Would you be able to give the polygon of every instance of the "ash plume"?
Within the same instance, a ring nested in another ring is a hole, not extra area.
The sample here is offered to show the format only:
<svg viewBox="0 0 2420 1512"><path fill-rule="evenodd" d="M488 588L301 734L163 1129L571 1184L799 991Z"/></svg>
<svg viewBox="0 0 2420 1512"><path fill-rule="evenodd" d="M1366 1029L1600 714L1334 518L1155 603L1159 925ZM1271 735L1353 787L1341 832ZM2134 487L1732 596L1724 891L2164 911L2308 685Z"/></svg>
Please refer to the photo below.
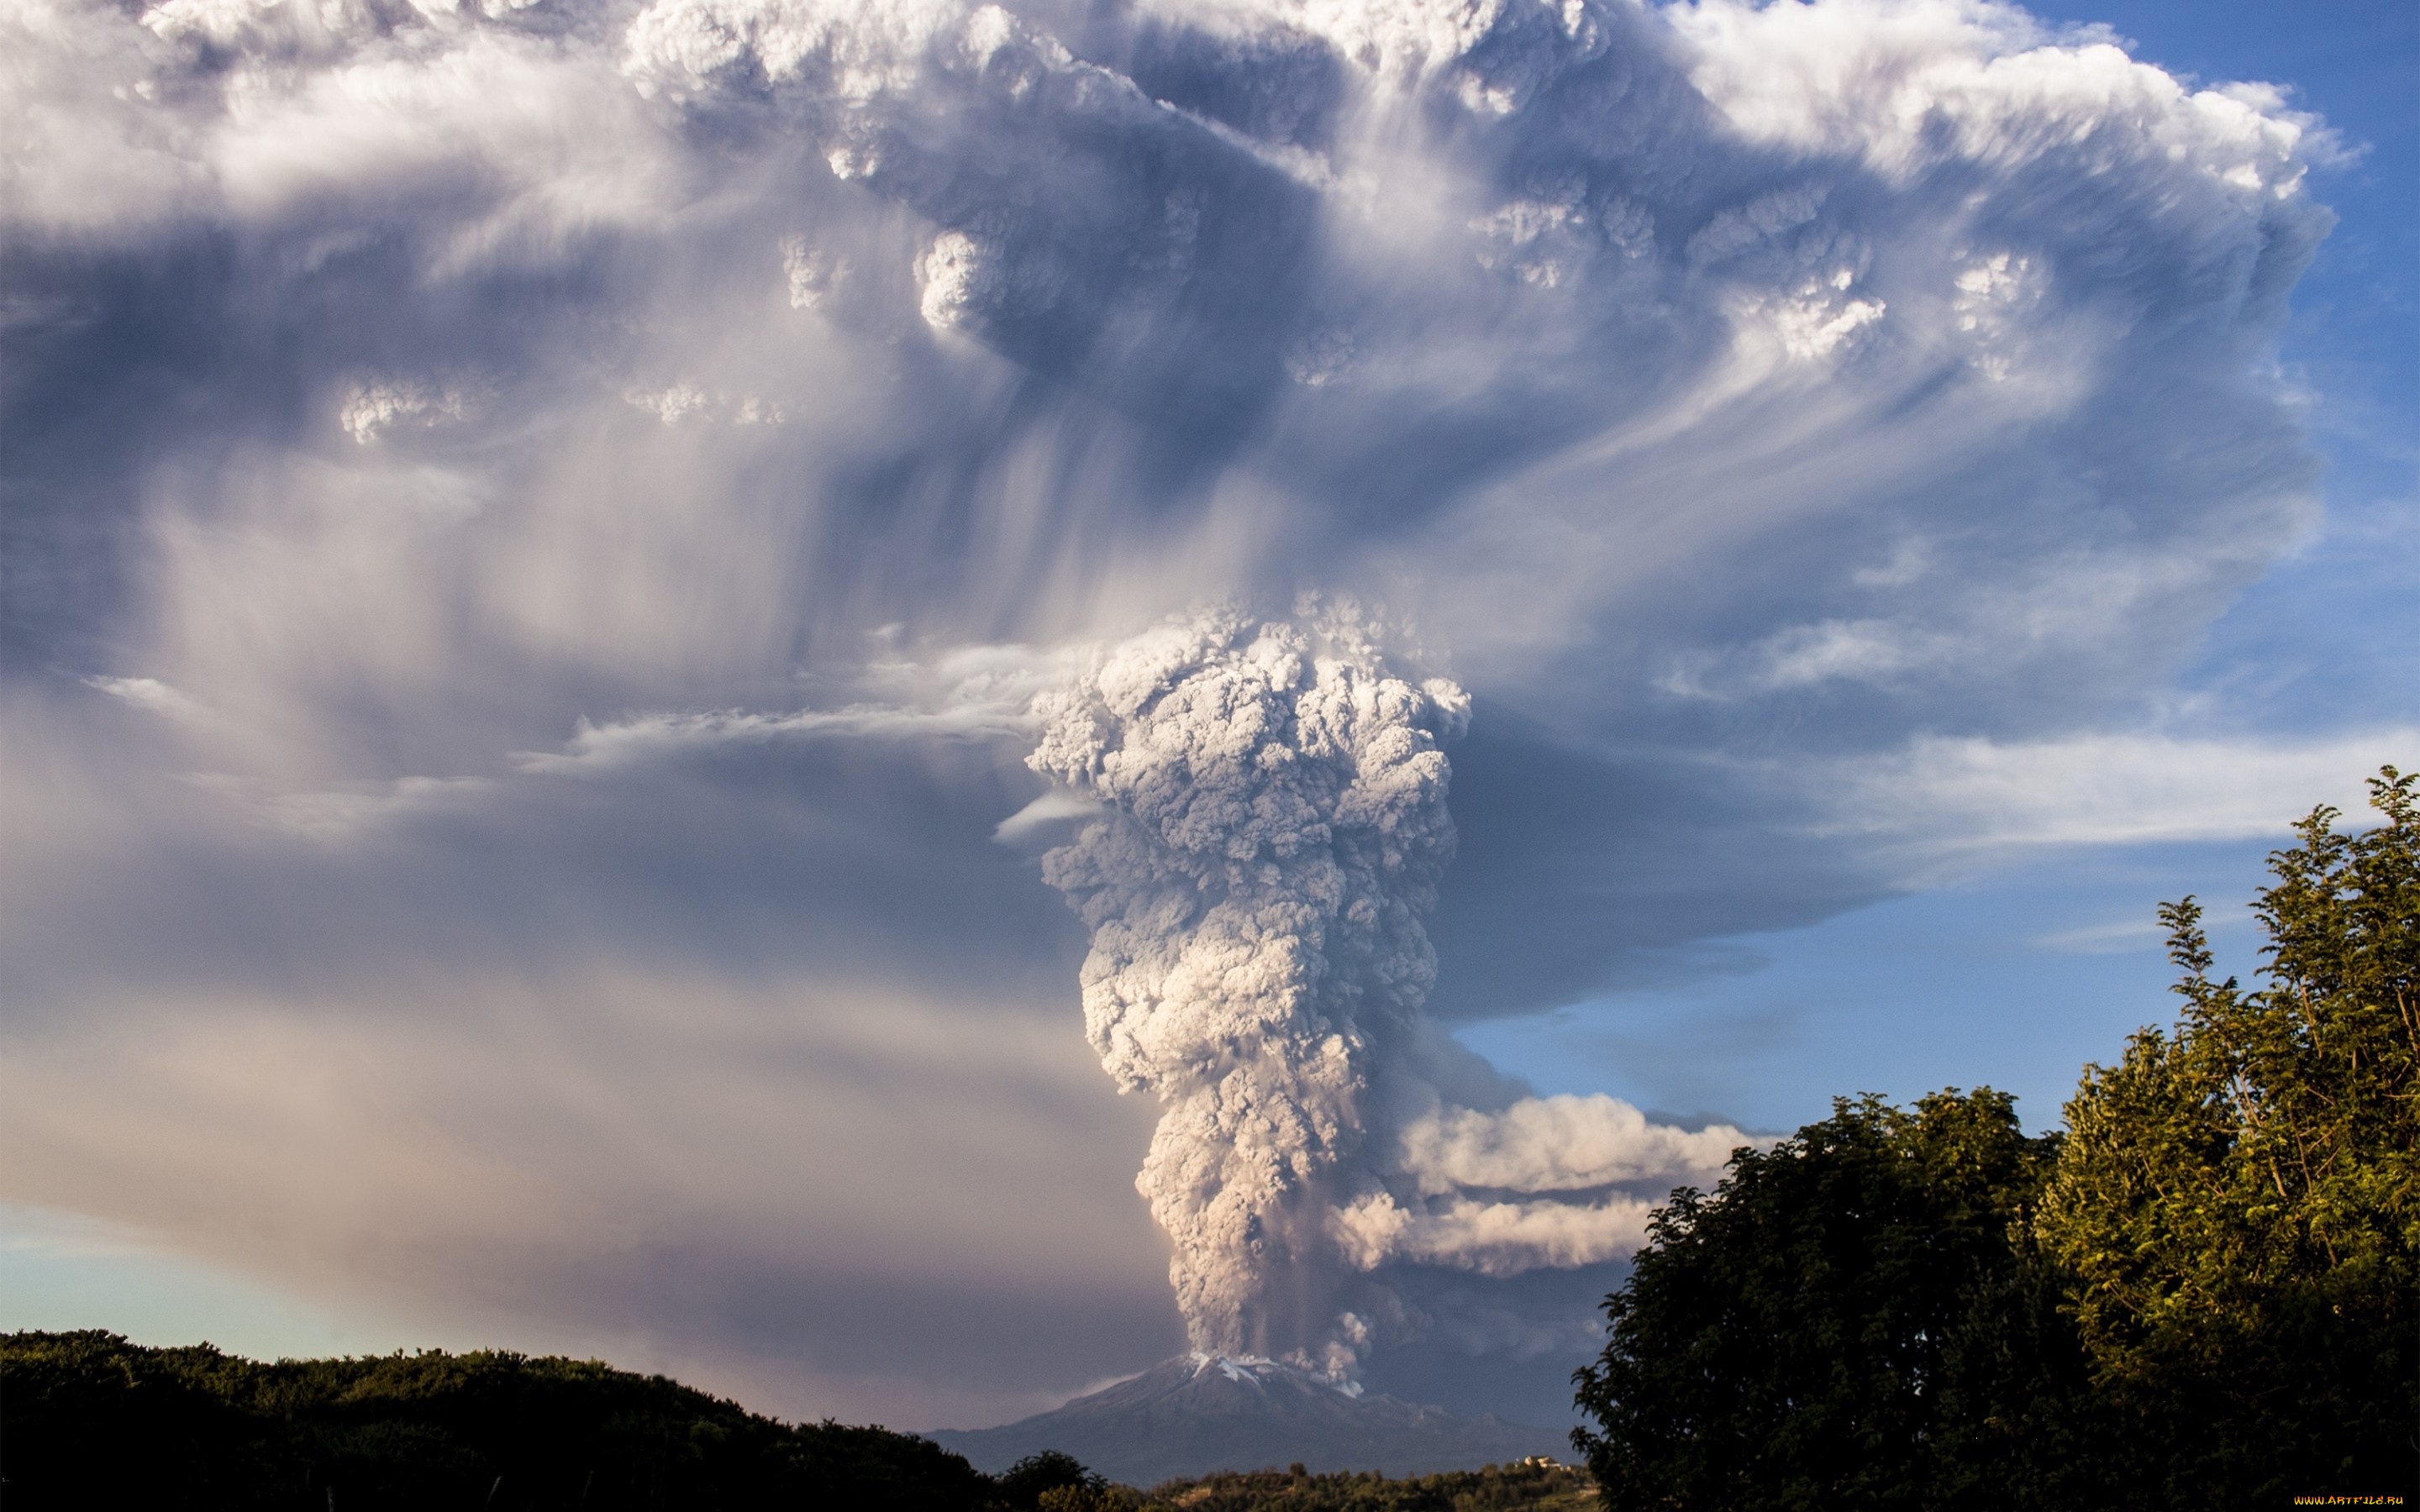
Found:
<svg viewBox="0 0 2420 1512"><path fill-rule="evenodd" d="M1150 1090L1165 1108L1136 1184L1176 1246L1170 1273L1194 1350L1206 1354L1283 1358L1348 1381L1371 1325L1338 1304L1349 1275L1404 1259L1496 1274L1605 1260L1643 1238L1647 1200L1608 1186L1710 1171L1745 1137L1726 1127L1692 1134L1658 1127L1610 1097L1528 1099L1497 1111L1446 1106L1423 1076L1420 1009L1435 978L1435 955L1423 924L1454 848L1445 743L1467 727L1469 697L1450 680L1398 672L1357 609L1309 604L1292 624L1222 608L1180 617L1093 656L1069 686L1036 700L1044 731L1028 764L1097 808L1071 841L1044 856L1045 878L1065 893L1093 933L1081 978L1087 1036L1122 1090Z"/></svg>

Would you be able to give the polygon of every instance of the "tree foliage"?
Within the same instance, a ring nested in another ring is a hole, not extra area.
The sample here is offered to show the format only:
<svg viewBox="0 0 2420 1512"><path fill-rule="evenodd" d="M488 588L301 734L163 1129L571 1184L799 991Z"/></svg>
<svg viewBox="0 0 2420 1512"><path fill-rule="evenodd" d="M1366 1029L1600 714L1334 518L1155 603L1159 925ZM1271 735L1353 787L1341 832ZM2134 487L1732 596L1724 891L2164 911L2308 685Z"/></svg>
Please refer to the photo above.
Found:
<svg viewBox="0 0 2420 1512"><path fill-rule="evenodd" d="M2186 1007L2173 1032L2140 1031L2116 1067L2090 1067L2066 1113L2070 1135L2042 1206L2041 1239L2070 1273L2082 1342L2108 1396L2151 1425L2168 1450L2159 1475L2174 1500L2239 1493L2262 1499L2409 1471L2414 1398L2415 1254L2420 1254L2420 827L2412 778L2389 768L2370 784L2381 825L2346 835L2324 806L2297 824L2299 845L2277 853L2253 908L2267 937L2263 988L2211 980L2212 956L2195 899L2162 907Z"/></svg>
<svg viewBox="0 0 2420 1512"><path fill-rule="evenodd" d="M1085 1512L1087 1504L1100 1499L1109 1489L1106 1478L1088 1470L1079 1460L1061 1451L1046 1449L1025 1457L996 1477L998 1501L1014 1512Z"/></svg>
<svg viewBox="0 0 2420 1512"><path fill-rule="evenodd" d="M1579 1407L1598 1427L1575 1436L1613 1507L1823 1509L1988 1505L2020 1457L2040 1442L2040 1403L2056 1400L2081 1379L2021 1236L2055 1154L2055 1141L2024 1136L2008 1095L1988 1089L1934 1093L1904 1111L1871 1096L1838 1102L1833 1115L1766 1151L1740 1150L1715 1195L1682 1188L1657 1214L1628 1284L1606 1302L1610 1338L1599 1363L1577 1375Z"/></svg>
<svg viewBox="0 0 2420 1512"><path fill-rule="evenodd" d="M874 1427L781 1424L665 1379L616 1371L600 1364L491 1351L256 1363L209 1348L146 1349L109 1333L15 1334L0 1339L0 1465L10 1510L151 1506L206 1509L545 1508L897 1508L922 1512L983 1512L996 1503L994 1483L929 1441Z"/></svg>
<svg viewBox="0 0 2420 1512"><path fill-rule="evenodd" d="M1391 1478L1374 1472L1311 1472L1298 1463L1284 1471L1231 1472L1168 1482L1155 1488L1140 1504L1140 1512L1578 1512L1596 1504L1589 1478L1577 1469L1547 1461L1531 1460L1463 1471Z"/></svg>
<svg viewBox="0 0 2420 1512"><path fill-rule="evenodd" d="M2412 1491L2420 1202L2420 828L2412 779L2388 768L2371 784L2380 825L2348 835L2325 807L2304 818L2252 906L2268 940L2259 989L2211 979L2212 958L2194 899L2162 907L2186 1007L2174 1029L2138 1032L2115 1068L2087 1067L2060 1134L2028 1139L2003 1094L1938 1092L1904 1111L1865 1096L1767 1151L1741 1150L1715 1194L1682 1189L1658 1213L1628 1283L1606 1303L1610 1333L1600 1361L1575 1377L1590 1428L1575 1435L1613 1509L2265 1507L2290 1494Z"/></svg>

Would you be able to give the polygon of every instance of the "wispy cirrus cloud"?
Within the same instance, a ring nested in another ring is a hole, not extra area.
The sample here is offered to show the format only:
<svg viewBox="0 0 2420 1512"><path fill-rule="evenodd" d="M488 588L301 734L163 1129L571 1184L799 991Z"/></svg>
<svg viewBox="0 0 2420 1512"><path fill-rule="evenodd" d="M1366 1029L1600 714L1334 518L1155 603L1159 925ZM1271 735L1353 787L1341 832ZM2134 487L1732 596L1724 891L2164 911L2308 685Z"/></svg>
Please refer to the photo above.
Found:
<svg viewBox="0 0 2420 1512"><path fill-rule="evenodd" d="M2420 764L2420 727L2400 727L2300 741L2108 734L2024 743L1934 737L1917 740L1902 752L1844 771L1837 824L1943 850L2238 840L2288 835L2290 820L2315 804L2332 805L2358 827L2370 819L2365 778L2390 764L2408 771Z"/></svg>

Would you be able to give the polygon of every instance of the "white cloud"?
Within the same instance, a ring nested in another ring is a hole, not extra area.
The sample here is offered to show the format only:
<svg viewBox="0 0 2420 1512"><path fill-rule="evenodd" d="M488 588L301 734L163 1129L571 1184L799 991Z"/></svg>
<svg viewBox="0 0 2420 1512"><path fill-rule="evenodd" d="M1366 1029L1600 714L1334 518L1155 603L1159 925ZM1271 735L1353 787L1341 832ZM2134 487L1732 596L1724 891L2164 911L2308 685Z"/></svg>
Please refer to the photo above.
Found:
<svg viewBox="0 0 2420 1512"><path fill-rule="evenodd" d="M517 752L515 760L520 770L535 773L566 773L611 769L677 751L799 736L831 735L899 740L937 738L1001 741L1031 735L1037 723L1022 707L970 704L939 711L867 705L778 715L726 711L675 715L646 715L603 724L583 723L562 752Z"/></svg>
<svg viewBox="0 0 2420 1512"><path fill-rule="evenodd" d="M64 0L22 0L0 10L0 47L10 62L0 73L0 118L8 121L13 148L0 163L0 218L77 236L129 223L157 225L185 215L206 194L207 175L190 156L190 126L163 105L161 79L164 48L119 12Z"/></svg>
<svg viewBox="0 0 2420 1512"><path fill-rule="evenodd" d="M338 424L357 443L367 445L396 425L406 424L425 427L464 419L470 399L457 389L433 390L412 379L373 378L358 384L346 395L338 415Z"/></svg>
<svg viewBox="0 0 2420 1512"><path fill-rule="evenodd" d="M224 795L239 803L259 825L290 836L333 845L344 843L416 816L446 811L478 801L492 793L494 784L486 779L410 777L382 782L358 781L333 789L280 791L222 774L194 774L187 779L194 786Z"/></svg>
<svg viewBox="0 0 2420 1512"><path fill-rule="evenodd" d="M182 718L198 712L198 705L179 690L155 678L95 676L84 679L85 685L137 707L155 714Z"/></svg>
<svg viewBox="0 0 2420 1512"><path fill-rule="evenodd" d="M2158 924L2141 920L2122 920L2059 931L2040 937L2033 943L2040 949L2071 954L2118 954L2156 949L2164 937Z"/></svg>
<svg viewBox="0 0 2420 1512"><path fill-rule="evenodd" d="M998 825L993 837L1006 844L1018 842L1055 825L1094 817L1103 812L1099 805L1068 790L1052 788Z"/></svg>
<svg viewBox="0 0 2420 1512"><path fill-rule="evenodd" d="M2101 149L2171 166L2163 177L2173 191L2209 196L2286 196L2298 189L2315 121L2284 110L2276 93L2235 86L2191 91L2169 73L2129 57L2102 29L2059 37L2017 8L1993 5L1910 5L1883 0L1761 7L1723 0L1705 0L1672 10L1672 23L1697 49L1691 75L1734 128L1755 140L1813 151L1855 153L1879 171L1903 182L1954 156L1982 160L2003 168L2056 152L2076 139L2099 138Z"/></svg>
<svg viewBox="0 0 2420 1512"><path fill-rule="evenodd" d="M690 750L822 736L911 744L922 742L1030 744L1042 728L1033 699L1054 684L1072 654L1037 653L1021 645L975 645L945 649L922 659L881 658L863 667L850 679L856 690L875 696L835 708L762 714L735 710L643 714L599 723L583 719L561 752L515 752L513 762L521 771L545 774L607 771ZM1064 816L1047 795L1028 809L1046 820ZM1025 818L1020 814L1001 825L1002 834Z"/></svg>
<svg viewBox="0 0 2420 1512"><path fill-rule="evenodd" d="M2358 825L2368 816L2365 780L2383 764L2420 767L2420 728L2402 727L2296 742L2105 734L2028 743L1928 737L1889 757L1839 764L1829 774L1838 785L1838 823L1938 848L2115 844L2285 836L2292 820L2319 804L2334 805Z"/></svg>
<svg viewBox="0 0 2420 1512"><path fill-rule="evenodd" d="M1391 1171L1397 1190L1368 1190L1331 1211L1326 1226L1346 1262L1367 1272L1404 1263L1443 1266L1495 1277L1597 1264L1631 1255L1644 1242L1652 1211L1678 1185L1716 1186L1735 1151L1772 1143L1724 1124L1690 1131L1653 1122L1634 1106L1600 1094L1521 1099L1497 1111L1442 1106L1409 1121L1398 1132Z"/></svg>
<svg viewBox="0 0 2420 1512"><path fill-rule="evenodd" d="M1446 1266L1493 1276L1513 1275L1541 1266L1566 1269L1605 1262L1634 1253L1644 1242L1654 1201L1619 1196L1583 1204L1550 1201L1489 1201L1462 1197L1431 1206L1404 1208L1381 1194L1337 1212L1332 1228L1350 1259L1367 1269L1400 1261Z"/></svg>
<svg viewBox="0 0 2420 1512"><path fill-rule="evenodd" d="M1709 1184L1737 1149L1760 1142L1736 1128L1719 1124L1693 1132L1651 1122L1637 1108L1604 1095L1565 1095L1522 1101L1497 1114L1464 1108L1444 1110L1409 1123L1400 1134L1400 1163L1424 1196L1441 1195L1463 1187L1500 1189L1531 1194L1589 1189L1631 1181Z"/></svg>

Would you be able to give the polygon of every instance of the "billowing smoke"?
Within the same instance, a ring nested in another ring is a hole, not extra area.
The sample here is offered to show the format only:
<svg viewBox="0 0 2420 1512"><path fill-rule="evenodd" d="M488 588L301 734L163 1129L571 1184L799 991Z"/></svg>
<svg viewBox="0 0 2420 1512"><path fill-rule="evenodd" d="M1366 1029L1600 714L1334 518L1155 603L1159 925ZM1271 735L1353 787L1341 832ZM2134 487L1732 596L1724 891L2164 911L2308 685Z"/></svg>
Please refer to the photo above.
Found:
<svg viewBox="0 0 2420 1512"><path fill-rule="evenodd" d="M1072 897L1094 934L1082 979L1088 1036L1122 1088L1152 1089L1167 1105L1138 1183L1177 1247L1171 1275L1195 1348L1235 1355L1302 1348L1325 1319L1326 1219L1363 1160L1372 1064L1404 1035L1434 980L1435 957L1421 923L1453 845L1440 742L1467 718L1466 695L1443 679L1417 685L1389 673L1370 644L1335 621L1307 628L1217 611L1168 625L1109 652L1067 692L1047 701L1047 728L1032 765L1105 804L1105 813L1045 859L1046 876Z"/></svg>
<svg viewBox="0 0 2420 1512"><path fill-rule="evenodd" d="M1450 680L1397 673L1373 629L1353 608L1310 604L1289 624L1226 608L1182 617L1096 656L1068 687L1038 700L1046 729L1029 764L1099 808L1043 865L1093 931L1081 983L1088 1038L1123 1090L1151 1090L1165 1107L1137 1184L1175 1245L1171 1278L1196 1350L1281 1357L1347 1377L1369 1325L1337 1305L1343 1275L1401 1259L1504 1274L1606 1259L1641 1238L1648 1202L1610 1186L1698 1175L1719 1165L1743 1136L1727 1127L1692 1134L1658 1127L1610 1097L1528 1100L1497 1112L1445 1106L1421 1076L1419 1011L1435 977L1435 957L1423 924L1454 846L1444 743L1467 725L1469 698Z"/></svg>

